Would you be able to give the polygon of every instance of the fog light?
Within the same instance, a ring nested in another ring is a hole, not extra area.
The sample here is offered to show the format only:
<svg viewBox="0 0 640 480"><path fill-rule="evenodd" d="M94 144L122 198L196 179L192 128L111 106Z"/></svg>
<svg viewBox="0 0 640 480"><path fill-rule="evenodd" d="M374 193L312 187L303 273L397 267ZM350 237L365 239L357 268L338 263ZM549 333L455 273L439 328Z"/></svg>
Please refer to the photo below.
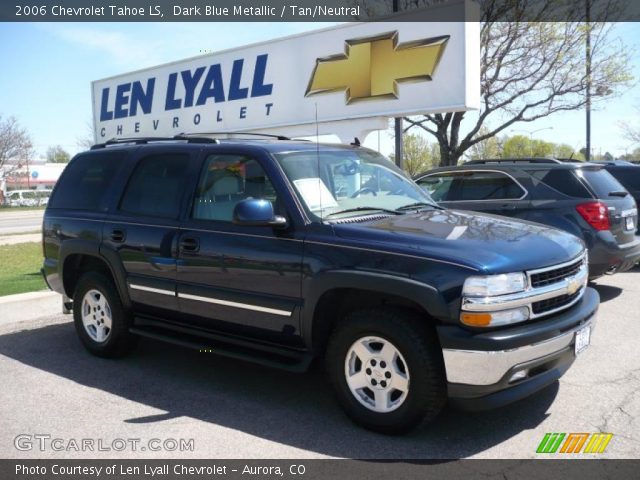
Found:
<svg viewBox="0 0 640 480"><path fill-rule="evenodd" d="M526 378L528 375L528 369L524 369L516 372L509 378L509 383L512 383L519 380Z"/></svg>

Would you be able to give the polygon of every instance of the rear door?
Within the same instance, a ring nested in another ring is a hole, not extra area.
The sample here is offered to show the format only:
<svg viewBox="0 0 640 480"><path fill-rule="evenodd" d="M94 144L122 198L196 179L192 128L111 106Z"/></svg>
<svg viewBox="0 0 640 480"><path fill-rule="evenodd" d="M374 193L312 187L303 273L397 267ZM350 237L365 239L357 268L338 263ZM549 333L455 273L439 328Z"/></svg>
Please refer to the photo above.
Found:
<svg viewBox="0 0 640 480"><path fill-rule="evenodd" d="M619 245L629 243L634 241L637 227L638 214L634 199L624 187L608 172L600 167L584 167L577 170L577 174L584 182L593 193L596 198L605 203L609 211L610 229L616 240Z"/></svg>
<svg viewBox="0 0 640 480"><path fill-rule="evenodd" d="M194 181L197 173L195 149L183 149L164 145L161 149L144 149L131 171L114 213L108 217L103 230L103 240L105 247L116 251L125 269L130 297L136 304L137 311L160 316L176 316L179 310L176 292L177 237L179 230L179 216L185 201L190 181Z"/></svg>

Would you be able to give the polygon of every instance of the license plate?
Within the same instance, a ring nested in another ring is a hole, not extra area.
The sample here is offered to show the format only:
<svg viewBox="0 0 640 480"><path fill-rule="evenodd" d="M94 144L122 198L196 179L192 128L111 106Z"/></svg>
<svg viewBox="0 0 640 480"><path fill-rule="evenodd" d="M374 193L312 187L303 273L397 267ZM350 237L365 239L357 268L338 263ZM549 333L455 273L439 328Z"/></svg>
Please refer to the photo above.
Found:
<svg viewBox="0 0 640 480"><path fill-rule="evenodd" d="M625 222L626 220L625 226L626 230L635 230L634 217L626 217Z"/></svg>
<svg viewBox="0 0 640 480"><path fill-rule="evenodd" d="M588 326L577 331L575 338L575 354L577 355L583 351L589 346L590 342L590 333L592 327Z"/></svg>

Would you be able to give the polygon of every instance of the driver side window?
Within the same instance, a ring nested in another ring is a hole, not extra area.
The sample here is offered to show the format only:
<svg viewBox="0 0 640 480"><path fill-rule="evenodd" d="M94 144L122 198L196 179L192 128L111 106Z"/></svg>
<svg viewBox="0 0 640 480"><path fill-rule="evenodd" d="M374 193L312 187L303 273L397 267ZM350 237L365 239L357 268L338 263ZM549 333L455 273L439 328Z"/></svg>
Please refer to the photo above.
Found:
<svg viewBox="0 0 640 480"><path fill-rule="evenodd" d="M205 162L200 177L194 200L192 215L193 219L231 222L233 218L233 212L237 203L248 198L269 200L276 210L277 196L271 182L258 162L252 158L245 155L217 154L208 156Z"/></svg>

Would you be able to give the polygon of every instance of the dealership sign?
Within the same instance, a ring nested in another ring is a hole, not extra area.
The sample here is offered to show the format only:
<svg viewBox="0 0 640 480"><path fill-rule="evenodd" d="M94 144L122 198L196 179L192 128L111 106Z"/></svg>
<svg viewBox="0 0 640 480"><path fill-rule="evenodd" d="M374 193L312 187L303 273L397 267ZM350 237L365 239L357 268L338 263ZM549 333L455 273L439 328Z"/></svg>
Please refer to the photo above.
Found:
<svg viewBox="0 0 640 480"><path fill-rule="evenodd" d="M156 136L171 136L181 133L264 131L286 132L296 127L313 135L317 125L356 120L473 109L479 107L479 24L472 22L388 22L354 23L197 57L93 82L93 106L96 141L104 141L115 137Z"/></svg>

